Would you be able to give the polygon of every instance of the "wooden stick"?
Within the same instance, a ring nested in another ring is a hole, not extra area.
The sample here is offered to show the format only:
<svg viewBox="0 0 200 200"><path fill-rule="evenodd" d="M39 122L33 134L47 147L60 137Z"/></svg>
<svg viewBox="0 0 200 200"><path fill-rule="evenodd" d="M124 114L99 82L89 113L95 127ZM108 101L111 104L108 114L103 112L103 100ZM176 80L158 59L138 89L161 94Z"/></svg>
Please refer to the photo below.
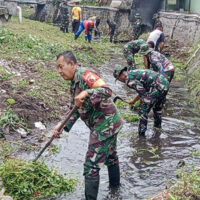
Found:
<svg viewBox="0 0 200 200"><path fill-rule="evenodd" d="M59 128L58 127L58 132L60 132L67 122L77 109L77 108L75 105L73 108L67 116L62 122ZM38 159L46 149L52 142L54 140L55 136L53 135L47 143L39 153L35 159L32 161L37 161Z"/></svg>

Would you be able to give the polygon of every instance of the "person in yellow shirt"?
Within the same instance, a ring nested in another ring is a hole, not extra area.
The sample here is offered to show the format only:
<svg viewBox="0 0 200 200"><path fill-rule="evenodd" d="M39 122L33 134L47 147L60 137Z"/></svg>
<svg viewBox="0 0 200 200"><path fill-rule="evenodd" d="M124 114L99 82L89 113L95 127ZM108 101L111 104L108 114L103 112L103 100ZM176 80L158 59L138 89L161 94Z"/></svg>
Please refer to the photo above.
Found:
<svg viewBox="0 0 200 200"><path fill-rule="evenodd" d="M78 0L77 2L76 0L75 5L72 10L72 29L73 33L76 33L78 31L80 24L81 19L82 17L81 18L82 13L81 13L82 11Z"/></svg>

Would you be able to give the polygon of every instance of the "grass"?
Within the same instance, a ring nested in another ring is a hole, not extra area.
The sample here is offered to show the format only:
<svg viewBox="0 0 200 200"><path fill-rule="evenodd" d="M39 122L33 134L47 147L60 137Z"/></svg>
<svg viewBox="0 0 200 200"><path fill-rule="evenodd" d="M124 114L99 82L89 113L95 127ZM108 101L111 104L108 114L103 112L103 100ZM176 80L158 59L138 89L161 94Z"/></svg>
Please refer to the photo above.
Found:
<svg viewBox="0 0 200 200"><path fill-rule="evenodd" d="M168 200L195 200L200 199L200 186L199 188L200 182L200 172L194 168L190 171L184 171L182 168L179 172L178 170L178 175L179 179L176 184L169 189L170 197Z"/></svg>
<svg viewBox="0 0 200 200"><path fill-rule="evenodd" d="M9 108L7 108L0 116L0 126L5 127L9 127L10 130L12 130L19 127L26 128L25 122L24 121L26 120L19 118L19 116L12 112L13 111Z"/></svg>
<svg viewBox="0 0 200 200"><path fill-rule="evenodd" d="M73 33L66 34L60 31L58 27L54 26L44 23L23 18L23 23L21 24L18 23L18 18L14 17L11 22L4 24L3 28L0 32L0 43L2 48L0 49L1 57L15 59L23 61L41 60L48 61L55 60L58 53L65 50L73 50L79 62L85 65L88 64L99 65L103 63L110 58L108 54L106 54L106 50L112 50L113 46L109 42L97 43L93 42L90 44L84 41L83 33L75 42Z"/></svg>
<svg viewBox="0 0 200 200"><path fill-rule="evenodd" d="M33 161L26 162L21 160L15 159L9 159L4 161L4 163L0 167L0 173L3 184L6 190L6 194L11 196L17 200L34 200L43 198L48 197L52 197L64 193L69 192L73 192L76 184L76 180L72 178L66 179L62 176L58 174L55 170L48 169L47 165L42 162L31 162Z"/></svg>

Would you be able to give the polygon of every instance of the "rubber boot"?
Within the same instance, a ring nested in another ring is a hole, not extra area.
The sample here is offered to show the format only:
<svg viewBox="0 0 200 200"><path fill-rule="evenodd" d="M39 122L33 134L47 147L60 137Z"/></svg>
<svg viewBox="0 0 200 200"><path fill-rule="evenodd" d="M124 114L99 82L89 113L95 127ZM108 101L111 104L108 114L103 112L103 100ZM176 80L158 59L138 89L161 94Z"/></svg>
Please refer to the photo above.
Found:
<svg viewBox="0 0 200 200"><path fill-rule="evenodd" d="M111 188L115 188L120 186L120 171L119 164L115 164L115 165L108 166L108 171L109 181L109 185Z"/></svg>
<svg viewBox="0 0 200 200"><path fill-rule="evenodd" d="M88 200L95 200L97 199L99 184L99 176L95 177L85 177L85 199Z"/></svg>
<svg viewBox="0 0 200 200"><path fill-rule="evenodd" d="M79 35L75 35L74 40L77 40L78 36Z"/></svg>

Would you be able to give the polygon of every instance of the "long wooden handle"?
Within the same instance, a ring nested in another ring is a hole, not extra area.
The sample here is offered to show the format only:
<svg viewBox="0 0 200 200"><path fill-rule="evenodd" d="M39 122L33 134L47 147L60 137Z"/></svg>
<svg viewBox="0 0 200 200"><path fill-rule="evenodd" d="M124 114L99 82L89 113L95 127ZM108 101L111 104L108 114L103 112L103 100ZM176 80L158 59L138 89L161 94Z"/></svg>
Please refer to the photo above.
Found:
<svg viewBox="0 0 200 200"><path fill-rule="evenodd" d="M60 132L67 122L77 109L77 108L75 105L73 108L67 116L62 122L60 126L58 128L58 132ZM37 161L38 159L46 149L52 142L54 140L55 136L53 135L43 148L39 153L37 156L33 161Z"/></svg>

